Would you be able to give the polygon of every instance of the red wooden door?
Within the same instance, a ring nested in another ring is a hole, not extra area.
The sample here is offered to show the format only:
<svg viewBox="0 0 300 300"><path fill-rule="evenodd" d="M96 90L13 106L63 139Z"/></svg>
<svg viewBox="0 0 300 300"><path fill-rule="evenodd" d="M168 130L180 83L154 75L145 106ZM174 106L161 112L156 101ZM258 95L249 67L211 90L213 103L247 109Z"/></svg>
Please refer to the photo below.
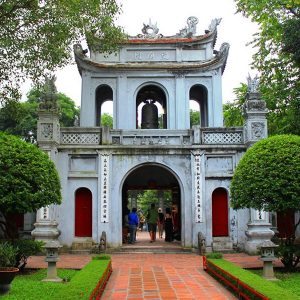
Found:
<svg viewBox="0 0 300 300"><path fill-rule="evenodd" d="M278 236L282 238L286 238L291 236L294 234L295 220L295 214L293 210L289 210L285 212L277 212L277 224Z"/></svg>
<svg viewBox="0 0 300 300"><path fill-rule="evenodd" d="M212 233L213 237L226 236L228 236L228 204L227 193L225 189L219 188L213 192L212 197Z"/></svg>
<svg viewBox="0 0 300 300"><path fill-rule="evenodd" d="M17 230L23 230L24 226L24 214L18 213L10 213L8 214L7 215L8 221L10 222L14 225L15 225Z"/></svg>
<svg viewBox="0 0 300 300"><path fill-rule="evenodd" d="M75 198L75 236L80 237L91 237L92 235L92 195L90 191L86 188L81 188L76 191Z"/></svg>

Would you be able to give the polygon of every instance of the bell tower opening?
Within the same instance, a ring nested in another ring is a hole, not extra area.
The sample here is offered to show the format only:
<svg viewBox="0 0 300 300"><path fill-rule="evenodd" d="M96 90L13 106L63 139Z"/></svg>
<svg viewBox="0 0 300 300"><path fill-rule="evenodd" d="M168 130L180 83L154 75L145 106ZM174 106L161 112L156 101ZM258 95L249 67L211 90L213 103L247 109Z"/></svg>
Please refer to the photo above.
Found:
<svg viewBox="0 0 300 300"><path fill-rule="evenodd" d="M112 106L113 100L113 92L111 88L107 85L101 85L97 87L96 92L96 97L95 101L96 107L96 126L108 125L106 121L104 120L104 116L108 117L110 115L112 119L113 111L113 104ZM106 109L109 107L109 110Z"/></svg>
<svg viewBox="0 0 300 300"><path fill-rule="evenodd" d="M180 189L178 181L170 171L159 165L148 164L139 167L131 172L127 177L123 185L122 192L122 240L124 245L128 242L127 216L133 207L137 208L139 219L144 221L140 222L138 230L143 231L147 231L147 212L153 202L157 210L161 210L164 215L169 211L172 216L173 224L171 235L172 240L181 241L181 208ZM167 233L166 227L162 237L165 239ZM157 238L159 238L159 233L157 227Z"/></svg>
<svg viewBox="0 0 300 300"><path fill-rule="evenodd" d="M161 88L155 85L148 85L140 89L137 95L136 102L136 128L147 129L167 129L167 103L165 94Z"/></svg>
<svg viewBox="0 0 300 300"><path fill-rule="evenodd" d="M202 127L207 127L208 125L208 121L207 94L207 90L204 86L200 85L194 85L190 90L189 94L190 104L190 109L193 111L195 119L197 119L196 123L192 124L192 121L190 126L194 125L198 125L198 124ZM197 117L197 113L199 114Z"/></svg>

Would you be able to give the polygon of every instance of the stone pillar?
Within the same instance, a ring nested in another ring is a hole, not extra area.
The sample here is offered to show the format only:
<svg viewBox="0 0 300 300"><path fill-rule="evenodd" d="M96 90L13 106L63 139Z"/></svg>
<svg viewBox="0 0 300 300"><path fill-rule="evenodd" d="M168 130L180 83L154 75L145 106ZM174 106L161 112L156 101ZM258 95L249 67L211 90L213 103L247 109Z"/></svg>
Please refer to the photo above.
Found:
<svg viewBox="0 0 300 300"><path fill-rule="evenodd" d="M138 191L132 191L134 190L130 191L130 205L131 209L130 209L131 211L133 207L137 208L137 201Z"/></svg>
<svg viewBox="0 0 300 300"><path fill-rule="evenodd" d="M158 208L162 208L162 209L164 213L164 191L162 190L160 190L157 192L158 196Z"/></svg>
<svg viewBox="0 0 300 300"><path fill-rule="evenodd" d="M252 209L250 209L250 221L247 225L248 229L245 233L247 237L247 240L245 244L245 251L249 254L257 254L259 250L260 245L265 242L270 241L274 234L274 232L270 229L271 225L269 222L269 213L264 211L260 211Z"/></svg>
<svg viewBox="0 0 300 300"><path fill-rule="evenodd" d="M41 100L38 111L37 136L37 143L42 150L47 153L50 159L56 164L57 162L56 158L57 154L57 146L59 145L60 139L59 111L57 103L57 93L55 85L55 77L46 80L41 96ZM49 241L56 238L61 234L57 228L58 223L56 221L55 205L40 208L37 212L35 227L31 234L38 240Z"/></svg>
<svg viewBox="0 0 300 300"><path fill-rule="evenodd" d="M244 113L245 121L244 128L245 144L249 147L259 140L268 137L267 128L267 121L266 116L267 112L266 105L265 101L260 98L260 94L258 90L258 79L256 76L253 80L249 75L248 80L248 88L247 99L244 105Z"/></svg>
<svg viewBox="0 0 300 300"><path fill-rule="evenodd" d="M244 130L245 144L249 147L253 145L256 142L268 136L267 129L267 121L266 117L267 111L265 101L261 99L259 91L259 80L257 76L252 79L249 74L248 79L248 86L247 99L244 105L244 113L245 119ZM270 240L275 233L270 229L271 225L269 222L269 213L252 209L250 209L250 221L248 224L248 229L245 233L247 237L247 240L245 244L245 251L250 254L256 254L258 251L258 246L263 242Z"/></svg>

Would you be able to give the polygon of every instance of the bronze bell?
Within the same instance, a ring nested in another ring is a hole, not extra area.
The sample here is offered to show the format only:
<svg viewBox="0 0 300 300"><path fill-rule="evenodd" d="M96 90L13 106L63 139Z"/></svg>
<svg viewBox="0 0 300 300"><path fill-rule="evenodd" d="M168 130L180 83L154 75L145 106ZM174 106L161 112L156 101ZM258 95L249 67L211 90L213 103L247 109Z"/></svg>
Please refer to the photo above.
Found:
<svg viewBox="0 0 300 300"><path fill-rule="evenodd" d="M158 127L158 109L156 105L154 104L155 100L147 100L146 99L145 104L142 108L142 117L141 128L144 129L157 129Z"/></svg>

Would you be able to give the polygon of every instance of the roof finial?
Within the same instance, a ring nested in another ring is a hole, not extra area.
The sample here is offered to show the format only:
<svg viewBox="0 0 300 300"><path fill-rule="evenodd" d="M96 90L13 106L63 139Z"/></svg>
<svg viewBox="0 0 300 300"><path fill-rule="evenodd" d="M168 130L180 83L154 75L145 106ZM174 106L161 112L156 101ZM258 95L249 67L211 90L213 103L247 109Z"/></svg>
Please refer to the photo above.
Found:
<svg viewBox="0 0 300 300"><path fill-rule="evenodd" d="M187 20L187 22L188 26L180 30L176 35L182 37L189 37L193 36L196 32L196 26L198 23L198 18L193 16L190 16Z"/></svg>

